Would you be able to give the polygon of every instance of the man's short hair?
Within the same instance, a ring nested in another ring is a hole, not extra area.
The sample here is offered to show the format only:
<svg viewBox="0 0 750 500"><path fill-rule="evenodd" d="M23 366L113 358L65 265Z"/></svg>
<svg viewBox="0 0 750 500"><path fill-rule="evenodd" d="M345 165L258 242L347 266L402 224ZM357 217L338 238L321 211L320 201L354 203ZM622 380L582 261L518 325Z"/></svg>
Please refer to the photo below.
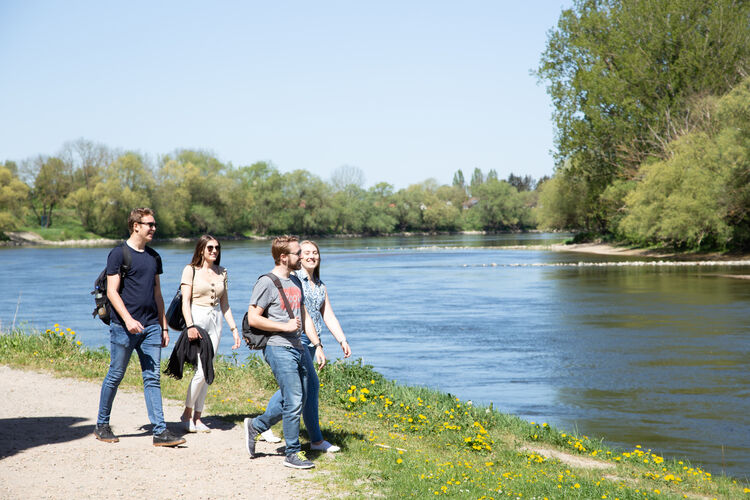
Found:
<svg viewBox="0 0 750 500"><path fill-rule="evenodd" d="M128 227L129 233L133 233L135 224L141 221L144 216L150 215L155 217L154 211L152 209L145 207L139 208L134 208L131 212L128 219Z"/></svg>
<svg viewBox="0 0 750 500"><path fill-rule="evenodd" d="M283 235L273 239L271 250L275 265L280 265L280 259L281 255L289 253L291 248L291 244L299 241L298 238L299 237L287 235Z"/></svg>

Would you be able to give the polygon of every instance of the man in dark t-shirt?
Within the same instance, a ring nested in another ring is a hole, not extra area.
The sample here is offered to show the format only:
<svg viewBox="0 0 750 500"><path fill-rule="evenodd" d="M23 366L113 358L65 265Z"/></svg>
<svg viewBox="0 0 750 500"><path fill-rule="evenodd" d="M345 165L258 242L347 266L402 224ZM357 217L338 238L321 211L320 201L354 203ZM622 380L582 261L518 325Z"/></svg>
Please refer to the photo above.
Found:
<svg viewBox="0 0 750 500"><path fill-rule="evenodd" d="M153 238L156 226L153 211L147 208L136 208L131 212L128 222L130 236L124 244L114 248L107 258L107 293L112 309L110 328L110 345L111 361L109 370L102 384L95 436L98 440L112 443L120 441L112 432L109 422L113 402L133 351L137 352L140 361L148 416L153 426L153 446L175 446L184 443L185 439L174 435L167 430L163 414L160 384L160 366L161 348L168 346L169 338L160 286L159 275L163 273L160 255L147 245ZM130 255L130 264L122 278L120 272L125 251Z"/></svg>

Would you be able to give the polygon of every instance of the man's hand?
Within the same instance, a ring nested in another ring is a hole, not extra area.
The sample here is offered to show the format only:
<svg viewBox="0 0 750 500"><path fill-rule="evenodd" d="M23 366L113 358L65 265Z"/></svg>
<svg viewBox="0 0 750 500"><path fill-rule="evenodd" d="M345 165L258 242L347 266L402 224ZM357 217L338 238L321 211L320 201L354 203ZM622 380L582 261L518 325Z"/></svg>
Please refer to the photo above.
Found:
<svg viewBox="0 0 750 500"><path fill-rule="evenodd" d="M138 321L131 317L124 320L127 331L133 334L139 333L143 332L144 328L142 324Z"/></svg>
<svg viewBox="0 0 750 500"><path fill-rule="evenodd" d="M162 348L166 348L168 346L169 342L169 336L168 331L169 330L166 329L162 330L162 342L161 346Z"/></svg>
<svg viewBox="0 0 750 500"><path fill-rule="evenodd" d="M284 332L291 333L298 331L301 327L301 322L300 318L296 317L298 318L289 319L284 325Z"/></svg>

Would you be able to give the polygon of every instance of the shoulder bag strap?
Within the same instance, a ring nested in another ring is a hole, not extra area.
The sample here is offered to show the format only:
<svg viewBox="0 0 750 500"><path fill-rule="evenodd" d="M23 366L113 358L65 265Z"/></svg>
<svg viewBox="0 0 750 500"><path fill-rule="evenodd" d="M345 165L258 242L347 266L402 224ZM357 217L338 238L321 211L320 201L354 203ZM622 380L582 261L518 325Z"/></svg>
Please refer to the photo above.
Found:
<svg viewBox="0 0 750 500"><path fill-rule="evenodd" d="M194 280L196 271L194 266L191 265L192 271L193 271L191 281L191 293L190 302L192 305L192 296L194 284ZM181 285L178 285L178 291L181 291Z"/></svg>
<svg viewBox="0 0 750 500"><path fill-rule="evenodd" d="M277 288L282 299L284 303L290 319L294 319L295 317L293 313L290 305L286 295L283 290L281 283L278 277L272 273L267 273L265 276L269 277L273 282Z"/></svg>

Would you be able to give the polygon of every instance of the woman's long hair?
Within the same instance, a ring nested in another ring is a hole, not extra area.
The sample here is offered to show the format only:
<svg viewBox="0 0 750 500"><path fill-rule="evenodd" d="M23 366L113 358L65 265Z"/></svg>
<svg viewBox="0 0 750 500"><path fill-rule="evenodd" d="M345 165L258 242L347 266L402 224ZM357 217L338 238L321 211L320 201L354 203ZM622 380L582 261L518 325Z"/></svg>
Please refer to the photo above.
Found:
<svg viewBox="0 0 750 500"><path fill-rule="evenodd" d="M312 277L314 282L317 283L320 281L320 269L321 259L319 246L313 241L309 240L305 240L300 243L300 247L306 244L310 244L314 246L317 250L319 254L319 259L317 264L313 271Z"/></svg>
<svg viewBox="0 0 750 500"><path fill-rule="evenodd" d="M199 239L196 245L195 249L190 265L194 267L201 267L203 263L203 253L209 241L216 241L219 247L217 251L217 257L215 261L216 266L220 264L221 252L220 245L217 239L210 235L204 233Z"/></svg>

